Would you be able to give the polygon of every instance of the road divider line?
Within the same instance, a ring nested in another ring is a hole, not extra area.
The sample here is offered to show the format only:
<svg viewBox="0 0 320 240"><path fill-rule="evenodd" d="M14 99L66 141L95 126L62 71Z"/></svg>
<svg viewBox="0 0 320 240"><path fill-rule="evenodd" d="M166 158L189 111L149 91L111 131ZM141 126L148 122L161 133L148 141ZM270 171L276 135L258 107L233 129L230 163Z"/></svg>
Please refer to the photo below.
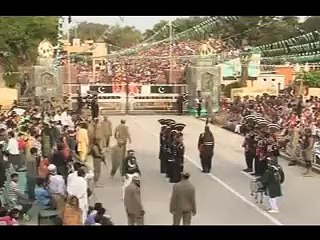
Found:
<svg viewBox="0 0 320 240"><path fill-rule="evenodd" d="M231 193L237 197L242 201L253 208L254 209L269 220L275 225L284 225L280 221L262 209L254 203L249 200L234 189L222 180L215 176L211 173L207 174L206 175L208 176L218 183ZM147 132L157 138L160 137L155 132L151 131L133 117L132 119L134 123L138 125ZM185 154L184 157L196 167L201 170L201 167L199 163Z"/></svg>

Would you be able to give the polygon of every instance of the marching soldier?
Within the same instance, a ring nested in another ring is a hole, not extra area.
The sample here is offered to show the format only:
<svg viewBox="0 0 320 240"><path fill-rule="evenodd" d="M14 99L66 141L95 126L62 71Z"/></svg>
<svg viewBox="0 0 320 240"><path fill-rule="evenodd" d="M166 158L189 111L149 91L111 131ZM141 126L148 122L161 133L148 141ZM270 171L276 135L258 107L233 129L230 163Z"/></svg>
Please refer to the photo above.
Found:
<svg viewBox="0 0 320 240"><path fill-rule="evenodd" d="M181 176L182 180L178 183L173 184L173 189L170 202L170 212L173 216L173 225L179 225L181 221L182 218L183 221L183 225L190 225L191 223L191 218L196 215L196 204L195 189L193 185L189 182L190 174L188 173L181 173Z"/></svg>
<svg viewBox="0 0 320 240"><path fill-rule="evenodd" d="M181 179L181 173L183 172L184 156L185 148L183 142L183 135L181 131L182 131L185 126L184 124L176 124L175 129L178 130L178 133L176 133L176 138L175 140L173 156L174 160L172 167L172 178L170 178L170 182L176 183L180 181Z"/></svg>
<svg viewBox="0 0 320 240"><path fill-rule="evenodd" d="M201 91L197 91L197 93L198 97L195 99L196 103L197 116L198 118L201 117L202 106L202 102Z"/></svg>
<svg viewBox="0 0 320 240"><path fill-rule="evenodd" d="M205 130L203 134L202 132L199 137L198 144L198 148L200 152L200 156L202 168L203 169L202 172L205 173L209 173L211 170L212 163L212 159L214 152L214 144L215 144L213 135L211 131L210 130L209 126L205 126Z"/></svg>
<svg viewBox="0 0 320 240"><path fill-rule="evenodd" d="M310 176L310 173L312 168L313 150L314 142L314 138L312 137L312 133L311 129L305 129L305 133L303 137L300 141L302 152L303 159L305 162L306 168L306 172L303 173L303 175L308 176Z"/></svg>
<svg viewBox="0 0 320 240"><path fill-rule="evenodd" d="M165 124L166 119L161 119L157 121L163 126L161 126L160 137L160 147L159 151L160 169L160 173L162 174L166 173L166 167L165 150L165 139L166 141L165 133L167 128Z"/></svg>
<svg viewBox="0 0 320 240"><path fill-rule="evenodd" d="M115 130L114 136L117 141L122 140L124 144L124 149L123 147L124 154L124 156L126 152L126 148L128 141L130 145L131 143L131 137L130 135L128 126L126 125L126 121L122 119L120 125L117 126Z"/></svg>
<svg viewBox="0 0 320 240"><path fill-rule="evenodd" d="M97 118L99 115L99 105L97 99L93 99L91 105L91 115L93 119Z"/></svg>

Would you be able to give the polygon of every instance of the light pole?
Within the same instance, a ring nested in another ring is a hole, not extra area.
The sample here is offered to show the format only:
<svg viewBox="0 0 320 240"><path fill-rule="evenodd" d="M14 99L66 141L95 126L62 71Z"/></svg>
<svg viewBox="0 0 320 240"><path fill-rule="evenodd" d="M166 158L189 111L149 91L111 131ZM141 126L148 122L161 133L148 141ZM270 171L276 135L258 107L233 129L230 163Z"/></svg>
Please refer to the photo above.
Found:
<svg viewBox="0 0 320 240"><path fill-rule="evenodd" d="M170 43L169 50L170 64L169 81L171 84L172 82L172 73L173 67L172 69L173 61L172 57L173 51L173 36L172 21L170 21L169 24L169 35Z"/></svg>

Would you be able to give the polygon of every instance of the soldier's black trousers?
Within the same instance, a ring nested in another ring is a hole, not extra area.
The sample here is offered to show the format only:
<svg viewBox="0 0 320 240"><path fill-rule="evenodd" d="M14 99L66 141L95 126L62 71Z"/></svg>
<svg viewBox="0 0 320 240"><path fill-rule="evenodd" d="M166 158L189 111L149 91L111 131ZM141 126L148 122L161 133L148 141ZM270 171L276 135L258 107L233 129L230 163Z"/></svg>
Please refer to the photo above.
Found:
<svg viewBox="0 0 320 240"><path fill-rule="evenodd" d="M167 161L167 176L170 180L172 178L174 166L174 161L170 160L172 161Z"/></svg>
<svg viewBox="0 0 320 240"><path fill-rule="evenodd" d="M245 153L245 158L246 164L248 169L252 169L253 167L253 161L255 157L253 152L247 151Z"/></svg>
<svg viewBox="0 0 320 240"><path fill-rule="evenodd" d="M202 155L200 156L202 168L203 170L203 172L209 173L211 170L212 165L212 161L213 153L212 154L208 155L210 154Z"/></svg>
<svg viewBox="0 0 320 240"><path fill-rule="evenodd" d="M267 168L267 161L265 160L259 160L259 158L255 157L255 165L254 163L255 167L254 165L255 174L259 176L262 176Z"/></svg>
<svg viewBox="0 0 320 240"><path fill-rule="evenodd" d="M166 159L162 157L160 160L160 173L162 174L167 173L166 164L167 166L166 161Z"/></svg>
<svg viewBox="0 0 320 240"><path fill-rule="evenodd" d="M181 174L183 170L183 165L182 167L180 161L174 161L172 164L172 174L169 181L171 182L169 183L176 183L180 182L181 178Z"/></svg>

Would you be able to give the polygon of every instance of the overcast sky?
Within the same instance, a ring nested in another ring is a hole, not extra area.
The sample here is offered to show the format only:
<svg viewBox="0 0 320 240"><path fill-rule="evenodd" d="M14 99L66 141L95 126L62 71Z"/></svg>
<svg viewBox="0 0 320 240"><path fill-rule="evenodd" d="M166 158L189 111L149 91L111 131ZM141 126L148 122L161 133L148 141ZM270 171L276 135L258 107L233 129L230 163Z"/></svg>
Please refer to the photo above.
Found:
<svg viewBox="0 0 320 240"><path fill-rule="evenodd" d="M85 22L83 21L113 25L117 23L131 26L135 26L138 30L144 31L153 27L153 25L157 23L161 20L174 20L179 17L183 17L181 16L124 16L124 23L121 21L119 16L72 16L72 25L73 27L76 23ZM302 16L301 15L300 19L304 19L306 17Z"/></svg>

